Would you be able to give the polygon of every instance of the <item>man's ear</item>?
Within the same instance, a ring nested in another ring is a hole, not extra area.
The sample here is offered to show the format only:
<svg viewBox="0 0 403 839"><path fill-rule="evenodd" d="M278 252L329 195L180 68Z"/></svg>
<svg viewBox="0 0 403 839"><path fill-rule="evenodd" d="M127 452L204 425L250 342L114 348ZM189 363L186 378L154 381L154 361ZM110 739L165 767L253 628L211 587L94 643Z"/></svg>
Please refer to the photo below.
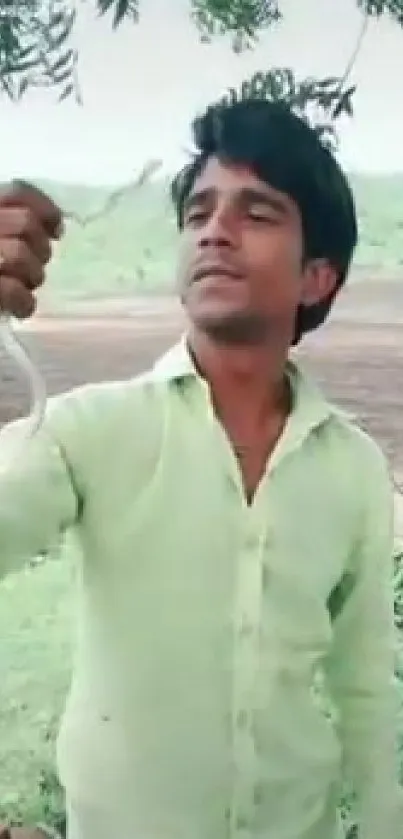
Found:
<svg viewBox="0 0 403 839"><path fill-rule="evenodd" d="M314 259L308 261L304 270L302 284L300 303L304 306L308 307L322 302L330 297L337 287L338 279L338 271L325 259Z"/></svg>

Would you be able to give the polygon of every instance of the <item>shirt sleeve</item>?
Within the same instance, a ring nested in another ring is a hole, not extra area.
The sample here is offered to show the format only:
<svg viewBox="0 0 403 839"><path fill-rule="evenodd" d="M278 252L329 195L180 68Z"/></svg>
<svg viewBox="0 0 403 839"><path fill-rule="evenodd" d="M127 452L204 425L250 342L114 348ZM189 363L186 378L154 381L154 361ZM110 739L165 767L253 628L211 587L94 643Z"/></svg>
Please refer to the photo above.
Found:
<svg viewBox="0 0 403 839"><path fill-rule="evenodd" d="M19 570L29 559L52 548L62 533L76 522L80 511L80 495L74 479L74 472L63 443L64 432L73 433L71 412L68 399L60 398L49 402L48 412L42 428L32 439L19 443L27 420L20 420L2 429L0 440L0 578L10 572Z"/></svg>
<svg viewBox="0 0 403 839"><path fill-rule="evenodd" d="M394 672L396 641L394 624L393 585L393 493L386 464L381 454L376 450L376 458L370 458L371 468L360 476L364 505L360 537L353 557L349 593L334 623L334 639L328 666L329 687L334 700L339 723L345 766L345 779L351 783L357 802L356 816L359 828L358 839L403 839L403 811L401 790L398 784L397 737L398 698Z"/></svg>

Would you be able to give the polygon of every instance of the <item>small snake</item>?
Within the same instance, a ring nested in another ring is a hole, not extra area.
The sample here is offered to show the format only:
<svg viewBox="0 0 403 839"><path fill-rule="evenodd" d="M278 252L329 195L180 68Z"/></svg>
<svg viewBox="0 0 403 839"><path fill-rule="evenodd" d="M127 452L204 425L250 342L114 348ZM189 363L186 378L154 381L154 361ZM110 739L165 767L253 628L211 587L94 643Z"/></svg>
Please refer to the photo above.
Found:
<svg viewBox="0 0 403 839"><path fill-rule="evenodd" d="M47 396L45 382L41 374L31 359L29 354L13 327L11 316L5 312L0 312L0 337L6 351L9 355L16 363L27 377L30 385L31 399L30 412L26 429L26 437L30 438L35 435L41 426L45 415Z"/></svg>
<svg viewBox="0 0 403 839"><path fill-rule="evenodd" d="M14 329L12 317L9 313L0 310L0 338L7 353L12 358L27 377L30 385L31 404L27 424L24 429L24 442L34 436L40 429L44 420L46 412L47 396L46 387L44 379L33 362L26 348ZM115 206L117 202L133 188L137 189L143 186L149 178L161 165L161 160L151 160L143 168L134 182L118 189L109 195L105 203L101 209L86 216L81 216L74 212L67 211L63 213L63 218L74 222L84 227L101 217L109 213Z"/></svg>

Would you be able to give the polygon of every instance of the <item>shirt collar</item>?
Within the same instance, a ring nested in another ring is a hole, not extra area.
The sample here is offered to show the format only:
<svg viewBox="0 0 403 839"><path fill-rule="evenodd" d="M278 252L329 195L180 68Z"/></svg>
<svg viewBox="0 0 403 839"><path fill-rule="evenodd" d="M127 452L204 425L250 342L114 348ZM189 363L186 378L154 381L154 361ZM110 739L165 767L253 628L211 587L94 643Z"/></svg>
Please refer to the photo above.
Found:
<svg viewBox="0 0 403 839"><path fill-rule="evenodd" d="M320 389L302 369L296 361L289 359L286 368L293 394L293 409L292 413L298 417L300 428L306 431L320 425L333 417L351 419L351 415L327 401ZM208 389L196 369L188 349L187 336L183 335L179 342L168 350L154 365L151 375L153 380L171 382L192 378L199 381L202 387Z"/></svg>
<svg viewBox="0 0 403 839"><path fill-rule="evenodd" d="M187 336L183 335L178 343L173 346L161 357L156 362L152 371L152 378L156 380L165 381L173 381L191 377L200 378L197 372L188 349L187 340Z"/></svg>

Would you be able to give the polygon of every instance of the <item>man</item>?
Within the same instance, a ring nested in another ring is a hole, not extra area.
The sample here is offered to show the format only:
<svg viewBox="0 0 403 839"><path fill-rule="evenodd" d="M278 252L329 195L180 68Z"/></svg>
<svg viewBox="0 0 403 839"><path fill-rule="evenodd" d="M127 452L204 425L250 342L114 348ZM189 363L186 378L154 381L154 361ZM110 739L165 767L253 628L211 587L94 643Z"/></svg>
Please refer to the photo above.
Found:
<svg viewBox="0 0 403 839"><path fill-rule="evenodd" d="M355 207L345 175L311 129L283 106L258 101L209 108L195 123L196 156L174 181L173 194L180 232L179 289L189 322L187 336L142 377L127 382L84 387L51 401L44 427L0 481L0 562L3 572L14 570L68 529L74 529L80 549L77 648L72 686L58 744L59 772L67 794L69 839L270 839L339 839L338 805L343 780L353 783L361 839L397 839L397 773L395 757L395 700L393 684L392 494L385 461L374 443L328 403L289 358L289 348L324 321L346 277L357 239ZM3 197L0 210L1 306L23 317L34 310L34 289L42 283L52 237L60 235L61 213L44 195L17 185ZM325 714L313 686L323 680L333 714Z"/></svg>

